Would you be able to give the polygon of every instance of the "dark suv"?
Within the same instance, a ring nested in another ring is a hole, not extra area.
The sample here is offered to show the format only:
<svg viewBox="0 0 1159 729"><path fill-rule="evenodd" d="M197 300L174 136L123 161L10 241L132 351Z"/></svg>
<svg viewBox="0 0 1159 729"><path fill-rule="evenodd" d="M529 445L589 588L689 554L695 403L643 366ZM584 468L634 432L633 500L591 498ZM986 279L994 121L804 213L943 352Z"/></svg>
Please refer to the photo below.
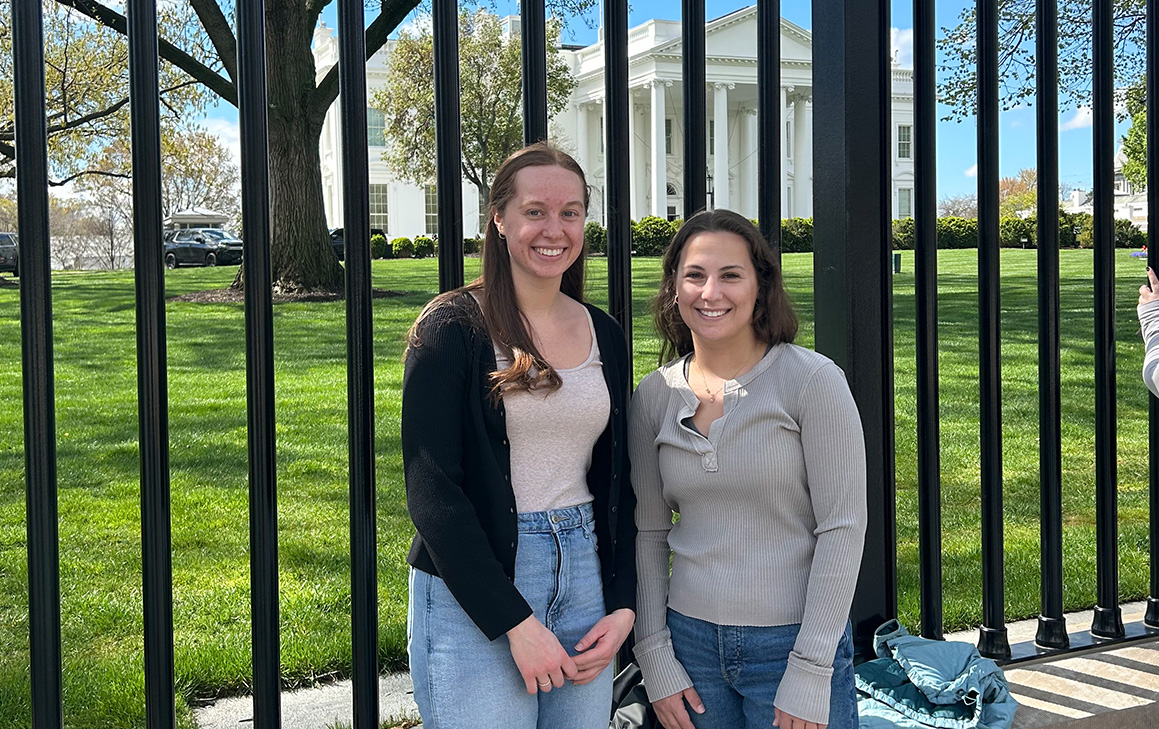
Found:
<svg viewBox="0 0 1159 729"><path fill-rule="evenodd" d="M6 232L0 232L0 272L9 271L19 276L18 243L16 233Z"/></svg>
<svg viewBox="0 0 1159 729"><path fill-rule="evenodd" d="M330 235L331 243L335 253L340 260L344 260L345 256L344 228L335 228L330 231ZM380 235L384 238L387 238L384 230L376 228L370 228L370 237L372 238L376 235Z"/></svg>
<svg viewBox="0 0 1159 729"><path fill-rule="evenodd" d="M243 247L241 240L224 229L216 228L187 228L164 231L165 263L167 268L172 269L180 265L209 266L236 264L241 262Z"/></svg>

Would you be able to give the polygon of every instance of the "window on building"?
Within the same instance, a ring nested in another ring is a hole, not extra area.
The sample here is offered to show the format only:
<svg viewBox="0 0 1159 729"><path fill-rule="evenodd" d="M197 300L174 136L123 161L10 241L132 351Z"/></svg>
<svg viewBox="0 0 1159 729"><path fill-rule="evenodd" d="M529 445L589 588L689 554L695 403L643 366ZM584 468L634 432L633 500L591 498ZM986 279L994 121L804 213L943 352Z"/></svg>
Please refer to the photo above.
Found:
<svg viewBox="0 0 1159 729"><path fill-rule="evenodd" d="M912 188L899 188L898 195L897 218L907 218L912 217Z"/></svg>
<svg viewBox="0 0 1159 729"><path fill-rule="evenodd" d="M667 205L667 220L670 222L677 220L677 206L673 205Z"/></svg>
<svg viewBox="0 0 1159 729"><path fill-rule="evenodd" d="M715 149L715 120L709 120L709 130L708 153L711 155Z"/></svg>
<svg viewBox="0 0 1159 729"><path fill-rule="evenodd" d="M669 155L673 154L673 143L672 139L673 135L672 126L672 118L665 118L665 154Z"/></svg>
<svg viewBox="0 0 1159 729"><path fill-rule="evenodd" d="M604 117L600 116L599 119L599 142L600 146L599 149L601 154L605 153L605 132Z"/></svg>
<svg viewBox="0 0 1159 729"><path fill-rule="evenodd" d="M388 223L388 184L369 184L369 191L370 227L374 229L389 230Z"/></svg>
<svg viewBox="0 0 1159 729"><path fill-rule="evenodd" d="M897 157L900 159L912 159L911 143L912 139L912 126L906 125L900 125L897 129L897 140L898 138Z"/></svg>
<svg viewBox="0 0 1159 729"><path fill-rule="evenodd" d="M785 144L785 157L789 159L793 158L793 148L792 121L787 122L785 127L786 131Z"/></svg>
<svg viewBox="0 0 1159 729"><path fill-rule="evenodd" d="M437 236L438 232L438 198L436 185L431 184L424 186L425 201L425 231L428 236Z"/></svg>
<svg viewBox="0 0 1159 729"><path fill-rule="evenodd" d="M367 107L367 122L368 146L385 146L384 137L385 121L383 112L377 109Z"/></svg>

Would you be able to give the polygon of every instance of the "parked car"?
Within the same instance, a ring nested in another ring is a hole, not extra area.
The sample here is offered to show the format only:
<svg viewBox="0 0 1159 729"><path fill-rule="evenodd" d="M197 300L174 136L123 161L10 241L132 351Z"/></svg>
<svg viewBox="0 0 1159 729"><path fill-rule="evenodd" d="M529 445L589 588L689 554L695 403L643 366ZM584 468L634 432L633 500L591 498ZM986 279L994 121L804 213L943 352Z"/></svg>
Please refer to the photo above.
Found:
<svg viewBox="0 0 1159 729"><path fill-rule="evenodd" d="M335 228L330 231L330 237L333 248L340 261L345 259L344 228ZM370 228L370 237L372 238L376 235L380 235L386 237L385 231L377 228Z"/></svg>
<svg viewBox="0 0 1159 729"><path fill-rule="evenodd" d="M165 262L167 268L172 269L180 265L203 266L227 265L240 263L242 259L243 244L241 240L226 230L218 228L185 228L164 232Z"/></svg>
<svg viewBox="0 0 1159 729"><path fill-rule="evenodd" d="M16 233L6 232L0 232L0 272L11 272L18 276L19 275L18 242Z"/></svg>

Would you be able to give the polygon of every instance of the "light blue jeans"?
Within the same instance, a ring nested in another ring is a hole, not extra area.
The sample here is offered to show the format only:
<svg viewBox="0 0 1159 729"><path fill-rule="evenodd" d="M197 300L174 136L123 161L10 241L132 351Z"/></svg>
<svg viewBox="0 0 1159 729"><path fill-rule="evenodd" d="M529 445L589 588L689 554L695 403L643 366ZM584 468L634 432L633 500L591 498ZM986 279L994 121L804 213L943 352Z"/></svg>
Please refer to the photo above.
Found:
<svg viewBox="0 0 1159 729"><path fill-rule="evenodd" d="M782 626L733 626L719 625L690 617L669 609L667 619L675 655L687 672L705 708L704 715L688 711L696 729L771 729L774 718L774 700L800 626L795 624ZM852 659L853 655L851 629L848 624L836 650L831 687L828 729L857 729L858 720Z"/></svg>
<svg viewBox="0 0 1159 729"><path fill-rule="evenodd" d="M426 729L607 729L609 721L613 672L609 666L592 682L579 687L569 682L546 693L529 694L511 654L506 635L490 642L465 613L441 579L422 571L411 569L408 617L408 650L415 697ZM534 611L535 616L557 636L563 648L574 656L574 646L605 613L592 509L590 503L565 509L519 514L515 584Z"/></svg>

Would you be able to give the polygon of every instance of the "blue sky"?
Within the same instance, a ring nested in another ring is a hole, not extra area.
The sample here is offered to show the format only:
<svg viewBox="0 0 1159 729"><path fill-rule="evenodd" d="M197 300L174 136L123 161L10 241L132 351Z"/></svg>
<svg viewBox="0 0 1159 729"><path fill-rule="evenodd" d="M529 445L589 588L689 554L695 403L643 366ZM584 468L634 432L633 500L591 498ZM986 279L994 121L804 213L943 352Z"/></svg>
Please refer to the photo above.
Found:
<svg viewBox="0 0 1159 729"><path fill-rule="evenodd" d="M973 117L960 122L940 121L937 130L938 198L976 192L976 128ZM1063 184L1082 189L1090 188L1092 176L1092 132L1089 110L1064 109L1060 115L1060 178ZM1032 106L1025 106L1000 114L1000 174L1013 177L1020 169L1036 166L1035 111ZM892 21L899 60L905 66L912 66L912 1L894 2ZM628 26L633 27L652 18L679 20L679 4L671 0L631 0ZM236 145L236 110L225 105L209 111L204 124L231 146ZM600 16L598 4L596 9L569 23L564 38L565 43L586 44L595 42ZM807 0L781 0L782 17L806 29L812 28L811 3ZM937 22L939 29L956 25L961 8L974 4L968 0L945 0L937 4ZM706 17L712 19L752 4L743 0L706 0ZM518 13L518 3L514 0L493 0L487 6L502 15ZM332 2L321 18L332 27L336 27L336 10ZM1116 140L1127 130L1126 122L1119 124ZM948 116L948 108L940 106L939 117ZM460 7L471 7L469 0L460 0Z"/></svg>

